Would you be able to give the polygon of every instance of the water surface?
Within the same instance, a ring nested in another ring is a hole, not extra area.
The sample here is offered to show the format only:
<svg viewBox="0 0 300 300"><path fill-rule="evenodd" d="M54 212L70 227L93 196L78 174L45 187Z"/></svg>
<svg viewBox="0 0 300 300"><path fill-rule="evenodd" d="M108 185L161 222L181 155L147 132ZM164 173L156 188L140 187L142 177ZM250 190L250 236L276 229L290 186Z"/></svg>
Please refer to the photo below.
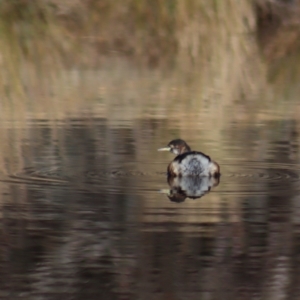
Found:
<svg viewBox="0 0 300 300"><path fill-rule="evenodd" d="M250 99L228 99L223 96L200 98L196 85L185 84L187 79L167 76L165 82L154 70L136 70L132 68L125 73L109 68L94 72L74 71L70 77L69 89L78 87L80 101L65 114L60 112L59 105L46 111L32 106L21 119L15 111L7 110L1 124L1 197L0 298L7 299L154 299L299 299L300 200L299 123L296 112L299 108L298 99L291 94L284 96L282 101L270 98L267 92ZM174 138L184 138L193 149L206 153L220 164L222 176L219 183L201 182L187 183L201 188L201 192L172 198L179 190L180 182L168 182L166 174L167 165L173 158L172 153L156 152Z"/></svg>

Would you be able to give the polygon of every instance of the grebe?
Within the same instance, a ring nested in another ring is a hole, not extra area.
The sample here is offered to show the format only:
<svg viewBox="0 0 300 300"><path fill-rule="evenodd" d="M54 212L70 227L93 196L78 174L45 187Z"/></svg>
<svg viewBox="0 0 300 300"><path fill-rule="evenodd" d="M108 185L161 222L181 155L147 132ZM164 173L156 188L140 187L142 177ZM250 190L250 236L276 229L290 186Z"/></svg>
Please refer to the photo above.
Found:
<svg viewBox="0 0 300 300"><path fill-rule="evenodd" d="M170 142L167 147L158 149L158 151L169 151L177 155L173 161L169 165L167 170L169 176L196 176L219 177L220 175L220 169L219 165L208 156L201 152L191 151L191 149L186 142L180 139L175 139Z"/></svg>

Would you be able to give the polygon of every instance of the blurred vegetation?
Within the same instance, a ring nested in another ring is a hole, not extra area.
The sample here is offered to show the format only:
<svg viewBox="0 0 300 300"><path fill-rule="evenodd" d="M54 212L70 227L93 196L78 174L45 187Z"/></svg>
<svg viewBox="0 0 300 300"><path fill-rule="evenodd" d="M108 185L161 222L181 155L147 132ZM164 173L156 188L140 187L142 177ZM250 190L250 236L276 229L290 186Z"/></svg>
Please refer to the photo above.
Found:
<svg viewBox="0 0 300 300"><path fill-rule="evenodd" d="M203 56L207 58L212 43L220 38L221 34L243 34L257 32L260 38L265 41L271 38L272 33L277 34L278 27L299 24L299 4L296 0L292 1L278 0L274 1L266 0L225 0L221 1L191 0L178 1L172 0L125 0L121 1L99 0L67 0L63 1L53 0L2 0L0 4L0 27L2 56L6 58L7 54L37 59L46 53L49 61L62 59L63 63L72 63L78 60L78 54L84 62L91 61L91 53L94 60L101 54L122 54L134 56L153 64L167 60L168 61L175 59L175 54L184 53L193 61ZM291 44L296 43L296 38L290 38L287 48L291 49ZM82 51L87 54L85 59L82 55ZM265 51L270 55L271 50Z"/></svg>
<svg viewBox="0 0 300 300"><path fill-rule="evenodd" d="M204 71L216 72L224 51L229 47L241 62L240 51L245 52L248 60L246 34L254 30L255 22L251 1L247 0L240 1L232 0L219 1L193 0L178 1L170 0L124 0L120 1L100 0L68 0L63 1L53 0L5 0L0 2L0 61L1 67L0 89L10 97L11 90L20 94L26 92L26 87L31 86L36 90L43 86L41 74L46 72L48 81L57 78L57 69L64 67L92 67L96 68L103 63L103 57L112 56L124 56L133 58L133 63L146 64L152 66L169 66L181 64L184 71L188 70L200 62ZM241 35L241 41L234 41L233 34ZM216 65L211 68L206 65L211 61Z"/></svg>
<svg viewBox="0 0 300 300"><path fill-rule="evenodd" d="M19 108L20 114L24 111L25 102L19 100L19 96L26 96L25 100L36 98L34 108L41 106L40 110L45 111L56 102L74 103L78 97L78 90L84 90L82 86L67 90L66 72L62 74L60 70L96 69L105 65L108 57L129 57L134 64L165 67L169 70L175 68L182 75L180 86L188 85L199 90L198 100L193 105L199 105L199 100L217 98L221 95L227 105L236 99L255 98L265 86L265 67L261 60L261 53L271 61L291 54L299 43L298 9L300 1L266 0L176 0L124 0L120 1L102 0L1 0L0 5L0 93L14 109ZM159 104L163 107L171 104L161 100ZM257 46L257 36L262 48L261 52ZM166 85L165 90L173 89L174 85L170 86ZM66 110L70 111L70 106L66 104ZM97 99L97 94L90 98ZM60 94L59 100L54 96ZM161 74L162 79L167 75ZM101 87L102 91L108 87ZM56 109L61 112L62 107Z"/></svg>
<svg viewBox="0 0 300 300"><path fill-rule="evenodd" d="M225 32L229 34L235 32L239 34L254 30L255 24L253 17L251 1L247 0L240 1L232 0L219 1L193 0L178 1L170 0L128 0L120 1L98 0L71 0L67 1L47 0L11 0L0 2L1 30L0 28L1 40L14 52L27 58L37 58L45 52L58 59L55 54L66 54L63 58L64 62L71 62L77 59L75 48L81 54L83 49L90 61L90 54L94 54L93 58L101 54L115 53L135 56L154 64L163 58L174 59L174 55L169 54L185 51L192 59L196 59L203 51L207 51L207 45L213 38L217 39L220 32Z"/></svg>
<svg viewBox="0 0 300 300"><path fill-rule="evenodd" d="M299 52L300 46L299 40L300 36L300 0L279 0L275 1L257 0L256 1L255 11L257 20L257 35L265 58L270 61L279 60L277 59L284 58L293 53Z"/></svg>

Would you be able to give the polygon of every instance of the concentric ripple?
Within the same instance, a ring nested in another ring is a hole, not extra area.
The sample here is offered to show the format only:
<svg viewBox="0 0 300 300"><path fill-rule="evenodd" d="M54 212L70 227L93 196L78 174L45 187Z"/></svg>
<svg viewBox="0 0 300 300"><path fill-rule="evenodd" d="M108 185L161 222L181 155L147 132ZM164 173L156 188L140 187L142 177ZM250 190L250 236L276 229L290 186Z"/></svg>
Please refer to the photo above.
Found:
<svg viewBox="0 0 300 300"><path fill-rule="evenodd" d="M59 169L55 167L53 168L46 169L44 168L39 170L31 167L27 168L25 168L19 172L16 173L9 176L9 180L12 182L19 183L40 184L51 185L59 185L68 183L68 178L62 175Z"/></svg>
<svg viewBox="0 0 300 300"><path fill-rule="evenodd" d="M267 180L271 181L287 179L290 180L296 179L295 180L299 179L300 171L300 165L284 164L262 163L254 164L243 164L243 171L232 173L230 173L226 176L237 178L241 178Z"/></svg>
<svg viewBox="0 0 300 300"><path fill-rule="evenodd" d="M242 161L238 163L224 163L222 168L223 172L222 185L219 191L220 193L241 194L266 194L274 192L279 193L279 192L286 193L300 190L299 180L300 181L300 164L281 163L248 161L246 162Z"/></svg>
<svg viewBox="0 0 300 300"><path fill-rule="evenodd" d="M258 194L266 195L273 192L280 193L287 193L293 191L300 191L300 164L247 161L224 161L220 162L221 168L221 175L220 185L212 192L217 193L245 195ZM82 182L95 185L103 182L103 179L111 178L111 180L126 177L137 177L136 185L131 188L138 189L139 179L145 179L149 178L149 186L151 181L150 178L161 178L162 183L164 183L166 172L162 170L166 167L161 164L157 164L158 171L154 172L145 172L137 169L107 168L107 170L101 172L95 171L88 171L78 177ZM45 169L41 169L27 168L9 177L15 182L19 182L37 184L47 184L56 185L72 183L73 178L63 175L60 168L56 167Z"/></svg>

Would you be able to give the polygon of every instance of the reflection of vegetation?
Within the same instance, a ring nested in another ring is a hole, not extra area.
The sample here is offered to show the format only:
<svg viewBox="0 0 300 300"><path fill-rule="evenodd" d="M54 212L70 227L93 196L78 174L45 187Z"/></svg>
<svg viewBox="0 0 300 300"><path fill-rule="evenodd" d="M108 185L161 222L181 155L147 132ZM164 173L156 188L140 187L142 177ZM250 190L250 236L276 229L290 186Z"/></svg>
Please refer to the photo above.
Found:
<svg viewBox="0 0 300 300"><path fill-rule="evenodd" d="M1 98L0 139L0 171L6 175L34 165L39 172L41 167L62 166L58 175L76 175L79 183L85 181L85 171L96 170L101 174L112 166L130 169L140 165L146 173L154 174L165 169L168 159L159 159L155 149L170 138L181 137L191 141L191 146L208 153L222 162L227 172L244 174L244 167L239 161L264 160L277 144L280 161L298 154L297 148L299 127L297 110L299 105L282 97L282 84L275 97L267 97L271 87L266 83L265 69L257 50L255 40L250 33L256 30L256 16L249 0L121 0L2 0L0 4L0 94ZM281 199L261 210L265 199L249 197L246 208L240 209L240 198L212 193L199 201L188 201L174 214L165 215L168 208L174 209L173 203L161 200L148 186L159 189L164 176L145 176L146 180L132 176L117 178L107 176L108 191L116 191L116 187L128 188L143 187L119 198L118 193L86 195L68 190L44 189L34 186L15 188L6 182L2 184L1 203L11 202L12 210L19 204L29 203L25 230L19 214L16 218L21 234L15 234L10 213L3 212L3 231L19 242L2 251L3 278L14 278L10 270L18 270L13 266L15 249L22 249L22 262L27 262L24 249L34 250L31 235L46 240L35 244L44 245L45 254L40 262L28 265L24 277L15 277L25 282L36 280L37 295L49 293L49 286L77 287L83 276L88 275L89 286L78 286L82 293L101 291L111 287L105 279L116 276L120 283L120 290L113 288L113 299L121 289L143 293L135 286L127 285L126 278L134 278L140 257L151 257L147 263L152 270L157 270L157 247L162 247L163 275L168 271L168 261L179 262L178 270L170 265L175 271L176 287L182 283L182 265L189 276L181 287L184 294L189 284L195 282L195 273L204 278L209 274L223 271L225 281L212 282L213 298L219 298L220 286L228 286L248 276L229 277L227 271L236 268L244 274L249 270L240 266L266 265L272 267L266 272L276 275L276 265L269 254L274 243L264 252L256 245L262 245L262 228L268 228L269 223L260 221L263 214L273 227L278 219L280 229L283 220L290 220L290 203ZM120 54L132 57L137 61L155 66L174 63L170 69L141 69L119 59ZM280 75L272 73L275 83L279 80L286 82L282 69L295 65L295 80L300 72L294 60L288 65L277 64ZM147 273L149 268L145 267L142 274L142 287L153 281L153 272ZM277 236L272 229L271 241L280 239L282 234L291 237L289 223ZM202 280L202 287L196 281L196 290L207 296L207 282ZM237 264L227 254L231 253L246 253ZM243 291L253 291L252 280L245 280ZM202 266L190 264L191 253L197 253L196 259ZM103 275L92 282L90 275L102 271ZM266 124L268 119L280 119L274 125ZM236 191L240 190L239 183L228 187ZM157 277L158 287L154 290L161 291L161 278ZM157 233L145 232L152 229L155 221ZM275 253L281 253L280 245L285 243L278 243ZM243 225L244 213L250 221ZM260 255L272 260L261 262ZM183 252L176 250L173 245L179 245ZM225 165L226 159L236 164ZM149 289L149 298L153 298L153 291ZM114 249L115 253L107 253L107 249ZM108 59L107 54L119 57ZM292 116L298 121L290 123ZM199 252L203 257L203 263L199 259ZM53 217L57 223L48 222ZM7 253L13 258L7 261ZM107 55L102 61L101 53ZM92 294L83 294L90 299ZM59 240L52 239L57 234ZM108 239L103 233L109 233Z"/></svg>

